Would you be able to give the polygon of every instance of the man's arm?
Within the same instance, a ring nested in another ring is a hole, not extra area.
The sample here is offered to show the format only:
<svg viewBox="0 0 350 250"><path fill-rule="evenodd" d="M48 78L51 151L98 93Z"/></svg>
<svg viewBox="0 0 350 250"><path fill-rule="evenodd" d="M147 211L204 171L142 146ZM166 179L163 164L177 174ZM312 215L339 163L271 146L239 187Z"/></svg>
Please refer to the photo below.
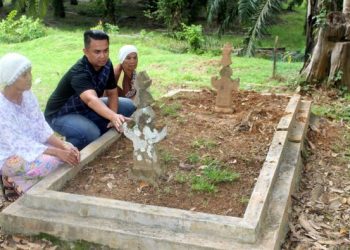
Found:
<svg viewBox="0 0 350 250"><path fill-rule="evenodd" d="M117 88L113 88L115 89L108 89L106 90L106 94L108 98L108 102L107 104L109 108L117 113L118 109L118 92Z"/></svg>
<svg viewBox="0 0 350 250"><path fill-rule="evenodd" d="M98 114L103 117L109 120L115 127L118 131L121 131L121 124L127 120L123 115L118 115L114 109L117 110L117 102L115 98L114 102L115 102L113 105L113 99L109 99L109 104L111 108L107 107L103 102L103 101L99 99L95 90L89 89L90 90L86 90L80 94L80 97L84 103Z"/></svg>

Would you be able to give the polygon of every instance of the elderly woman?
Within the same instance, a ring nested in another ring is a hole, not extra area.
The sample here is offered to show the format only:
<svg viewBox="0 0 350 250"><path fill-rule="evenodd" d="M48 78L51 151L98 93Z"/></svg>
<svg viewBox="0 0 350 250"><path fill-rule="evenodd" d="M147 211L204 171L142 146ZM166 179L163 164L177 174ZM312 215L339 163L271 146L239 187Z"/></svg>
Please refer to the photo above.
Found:
<svg viewBox="0 0 350 250"><path fill-rule="evenodd" d="M79 164L80 159L80 155L78 150L70 144L66 143L54 135L52 130L46 122L38 104L37 100L31 91L32 80L31 69L31 62L25 57L16 53L9 53L0 58L0 84L1 88L0 97L0 166L5 196L6 199L13 201L20 195L45 176L55 169L63 162L73 165Z"/></svg>
<svg viewBox="0 0 350 250"><path fill-rule="evenodd" d="M136 88L135 90L134 84L136 77L136 70L138 62L138 52L136 47L132 45L124 45L119 52L119 58L120 64L116 65L114 72L115 76L118 86L118 96L125 97L133 99L136 93Z"/></svg>

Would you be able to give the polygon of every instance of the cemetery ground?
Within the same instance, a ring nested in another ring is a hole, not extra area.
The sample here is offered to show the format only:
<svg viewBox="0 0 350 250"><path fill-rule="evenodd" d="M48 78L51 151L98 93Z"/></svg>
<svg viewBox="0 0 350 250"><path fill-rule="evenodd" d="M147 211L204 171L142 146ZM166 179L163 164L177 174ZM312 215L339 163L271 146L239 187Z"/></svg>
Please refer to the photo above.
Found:
<svg viewBox="0 0 350 250"><path fill-rule="evenodd" d="M312 90L302 97L313 101L313 113L307 137L304 166L298 191L293 195L288 235L281 249L349 249L350 213L350 128L348 123L350 102L348 96L343 97L334 91ZM217 192L207 192L195 191L191 189L191 179L186 180L185 176L191 177L189 169L200 171L207 163L199 162L195 163L196 154L188 154L176 157L170 150L161 151L163 160L170 160L175 172L162 181L165 183L174 182L173 188L168 189L162 185L157 189L136 183L134 190L136 196L142 196L144 203L149 202L148 197L152 191L158 199L158 195L177 192L175 187L183 186L191 199L195 196L201 197L202 202L188 205L185 209L200 211L213 207L213 198L226 190L227 186L236 187L239 194L231 207L211 212L239 216L244 209L260 167L257 163L270 141L262 141L262 150L252 157L236 155L234 150L218 151L214 152L222 139L213 134L215 141L199 139L210 138L208 129L193 126L193 130L207 135L203 138L187 137L189 150L205 155L214 153L231 166L233 170L241 175L233 182L226 182L216 185ZM140 54L139 70L147 70L153 81L153 95L157 97L174 88L187 87L201 88L210 86L210 77L217 74L218 69L216 56L206 54L202 55L182 54L179 50L185 45L179 45L168 38L148 30L143 32L136 31L111 37L111 60L116 63L116 54L121 45L132 42L139 48ZM44 107L49 94L67 69L81 56L82 40L82 28L78 27L65 30L50 29L46 37L18 44L1 44L0 53L3 54L8 51L18 51L29 57L33 63L33 79L41 83L33 85L33 91L38 97L41 107ZM286 87L279 87L282 83L271 78L271 61L257 58L233 58L234 77L241 77L241 89L250 89L290 93L290 87L301 66L298 62L279 62L277 71ZM65 242L47 235L32 237L0 233L0 249L109 249L85 242ZM109 186L115 189L114 182L119 176L111 177L115 172L103 172L103 167L88 165L78 178L86 179L86 184L81 186L78 192L102 191L99 195L114 198ZM244 116L238 118L236 123L228 125L238 134L270 136L268 127L263 127L248 118L246 126L238 121ZM121 144L129 145L122 149L115 145L115 152L101 155L101 161L114 160L122 162L121 151L131 150L131 143L124 137ZM258 105L260 102L246 103L247 107L252 108L251 119L259 115L263 118L272 114L278 115L277 109L264 113L254 112L264 107ZM165 119L181 122L181 111L176 111L178 117L169 115ZM289 33L290 29L282 28L289 42L294 36ZM224 128L216 120L211 125L218 131ZM244 96L240 96L239 108L243 108ZM74 181L69 185L79 187L78 182ZM247 160L241 168L235 166ZM243 190L238 184L244 184L247 190ZM252 163L253 169L248 168L248 162ZM200 111L202 103L196 103ZM204 195L211 198L202 200ZM3 208L10 204L5 201ZM295 38L299 43L302 39ZM164 119L160 125L165 125ZM236 142L232 147L238 147ZM56 49L52 49L54 43ZM271 127L274 123L268 123ZM157 118L163 117L158 114ZM208 95L212 94L209 90ZM249 169L246 173L245 168Z"/></svg>
<svg viewBox="0 0 350 250"><path fill-rule="evenodd" d="M291 212L288 235L282 249L349 249L349 239L350 189L349 140L350 136L348 124L344 116L349 105L347 98L339 98L334 91L327 91L317 90L303 96L306 100L312 98L314 107L306 143L306 150L304 156L304 166L298 191L292 196L293 204ZM65 242L44 234L38 237L26 237L18 235L6 235L2 234L0 246L5 249L109 249L85 242ZM113 192L109 191L109 186L113 187L115 179L110 174L116 175L121 172L109 169L105 173L100 166L93 167L91 162L83 171L79 178L85 178L86 184L79 187L76 180L69 184L86 194L97 191L102 191L101 196L110 197ZM149 196L145 194L154 192L157 201L162 193L168 194L174 191L161 186L156 191L149 187L135 184L134 189L134 195L143 197L143 202L149 202ZM249 100L256 104L264 103L257 93L243 91L235 98L238 105L237 110L246 111L254 105L248 104L249 108L242 104ZM179 172L188 173L187 168L201 168L201 164L191 164L187 162L189 154L183 155L181 159L170 159L170 154L163 154L163 160L172 160ZM196 204L191 204L185 209L202 210L209 209L215 201L214 196L223 191L228 183L218 185L218 192L209 194L210 198ZM212 211L214 213L224 214L227 212L239 216L240 211L244 210L245 196L249 199L249 191L238 191L234 194L242 195L232 210ZM206 140L197 140L192 136L189 140L191 150L208 154L212 153L207 147L214 141ZM261 134L261 131L268 131L269 125L263 130L259 129L259 124L251 124L252 128L241 126L243 123L237 123L235 127L238 133L249 134ZM101 160L105 163L110 160L122 162L129 160L119 157L122 151L117 146L111 153L101 155ZM177 104L177 111L171 113L178 116L165 116L164 120L160 119L159 125L163 126L168 121L182 120L180 105L187 105L190 110L193 103L189 102L185 104ZM187 186L188 195L203 197L203 193L195 191L188 191L191 188ZM273 96L274 101L281 105L285 104L282 97ZM271 110L269 105L260 105L261 109L268 110L278 116L278 112ZM233 166L237 164L242 160L237 157L229 160ZM176 175L166 177L165 182L175 180ZM249 180L246 175L241 175L237 181ZM249 158L251 164L258 159L259 155ZM209 96L213 95L211 91L205 90L204 95ZM124 138L119 144L125 144L130 143ZM132 154L131 145L124 149ZM222 139L214 136L217 144ZM183 99L179 98L176 103L183 103ZM216 123L217 129L221 128L220 123ZM265 96L263 100L267 101L269 96ZM204 138L211 138L210 133ZM268 145L260 144L258 139L256 145ZM202 112L207 112L203 106ZM250 118L254 117L253 111ZM200 127L195 130L201 131ZM182 158L183 164L179 163ZM248 182L248 186L253 184ZM159 108L158 113L162 112ZM213 154L221 154L217 152ZM250 173L254 175L254 171Z"/></svg>
<svg viewBox="0 0 350 250"><path fill-rule="evenodd" d="M82 169L82 173L75 177L64 190L66 192L130 201L143 204L156 205L230 216L242 217L270 145L276 127L283 113L289 98L284 96L268 95L261 95L255 92L245 91L234 93L233 106L236 111L232 114L222 114L214 112L216 92L209 90L204 90L200 92L186 92L177 94L173 97L160 99L154 107L158 131L167 125L168 136L157 145L165 172L157 188L142 182L138 182L129 177L129 171L133 166L133 146L131 141L125 137L117 141L99 157Z"/></svg>

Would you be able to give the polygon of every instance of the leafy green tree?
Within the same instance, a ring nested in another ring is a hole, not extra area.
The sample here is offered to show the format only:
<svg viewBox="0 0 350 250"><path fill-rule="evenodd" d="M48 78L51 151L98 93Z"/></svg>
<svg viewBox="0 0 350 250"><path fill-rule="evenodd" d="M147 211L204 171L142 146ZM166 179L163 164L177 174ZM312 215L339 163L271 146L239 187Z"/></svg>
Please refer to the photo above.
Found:
<svg viewBox="0 0 350 250"><path fill-rule="evenodd" d="M156 15L158 19L162 19L166 22L165 23L169 30L176 30L180 28L181 27L181 23L187 23L187 19L185 14L184 13L186 9L186 0L158 0L157 4L157 8Z"/></svg>
<svg viewBox="0 0 350 250"><path fill-rule="evenodd" d="M50 0L17 0L15 3L17 9L21 11L19 12L27 12L30 16L42 18L46 15L48 7L50 3ZM63 0L58 0L61 1Z"/></svg>
<svg viewBox="0 0 350 250"><path fill-rule="evenodd" d="M246 50L246 54L250 56L253 55L256 42L260 38L267 33L267 28L271 21L281 9L281 0L239 0L238 2L225 0L209 0L208 5L208 18L209 22L213 21L215 16L218 18L219 28L219 33L223 33L225 29L229 28L238 21L243 25L248 28L247 36L245 40Z"/></svg>
<svg viewBox="0 0 350 250"><path fill-rule="evenodd" d="M169 31L181 30L182 26L181 25L182 23L187 24L192 24L196 21L198 16L204 9L205 12L205 7L207 3L207 0L150 0L146 3L147 9L147 16L158 19L159 20L163 20Z"/></svg>

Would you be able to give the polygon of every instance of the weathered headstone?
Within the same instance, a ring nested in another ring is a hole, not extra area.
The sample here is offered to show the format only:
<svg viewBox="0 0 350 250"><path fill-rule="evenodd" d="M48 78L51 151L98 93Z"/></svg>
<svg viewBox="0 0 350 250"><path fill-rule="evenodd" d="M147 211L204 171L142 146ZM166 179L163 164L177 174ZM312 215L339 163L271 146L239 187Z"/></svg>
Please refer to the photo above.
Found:
<svg viewBox="0 0 350 250"><path fill-rule="evenodd" d="M231 58L232 46L229 44L225 44L222 50L222 56L221 63L223 67L220 71L221 78L216 77L212 77L211 81L212 85L217 91L216 103L215 110L216 112L225 113L233 113L232 100L232 91L238 91L240 79L238 78L233 80L231 79L232 73L232 69L230 68L231 62L232 64Z"/></svg>
<svg viewBox="0 0 350 250"><path fill-rule="evenodd" d="M153 185L157 185L157 181L160 175L162 175L163 171L158 154L156 143L164 139L167 133L167 130L165 126L159 133L154 127L155 114L151 106L154 100L148 90L148 89L152 82L152 81L145 71L138 73L135 83L135 85L137 92L135 99L135 104L137 108L132 117L135 122L135 124L132 129L128 128L126 123L123 124L124 132L125 136L133 142L134 151L133 154L133 162L134 164L130 172L130 176L138 180L144 181Z"/></svg>

